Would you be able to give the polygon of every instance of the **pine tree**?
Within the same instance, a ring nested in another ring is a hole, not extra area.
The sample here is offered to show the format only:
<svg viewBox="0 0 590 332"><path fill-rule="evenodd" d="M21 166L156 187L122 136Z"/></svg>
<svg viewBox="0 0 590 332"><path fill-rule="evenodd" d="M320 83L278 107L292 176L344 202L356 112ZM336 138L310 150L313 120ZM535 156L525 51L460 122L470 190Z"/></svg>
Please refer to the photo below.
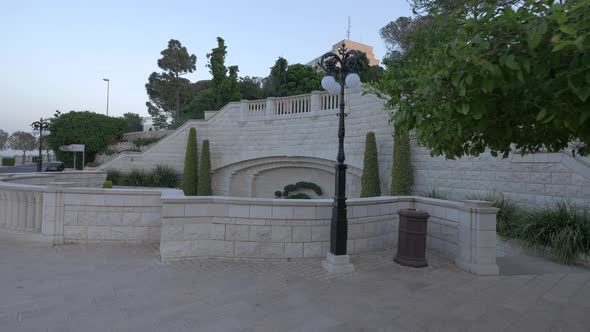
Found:
<svg viewBox="0 0 590 332"><path fill-rule="evenodd" d="M409 135L408 131L400 132L396 132L394 142L392 173L392 180L391 195L411 195L413 184L413 170L411 162L411 151Z"/></svg>
<svg viewBox="0 0 590 332"><path fill-rule="evenodd" d="M373 197L381 195L379 174L378 159L377 149L375 135L373 132L368 132L366 135L365 149L363 171L361 182L361 197Z"/></svg>
<svg viewBox="0 0 590 332"><path fill-rule="evenodd" d="M198 181L198 150L196 132L196 128L190 128L189 134L186 148L182 186L185 196L193 196L197 195Z"/></svg>
<svg viewBox="0 0 590 332"><path fill-rule="evenodd" d="M202 149L200 166L199 171L198 195L203 196L210 196L213 194L212 191L211 166L210 158L209 141L207 140L203 140L202 145Z"/></svg>

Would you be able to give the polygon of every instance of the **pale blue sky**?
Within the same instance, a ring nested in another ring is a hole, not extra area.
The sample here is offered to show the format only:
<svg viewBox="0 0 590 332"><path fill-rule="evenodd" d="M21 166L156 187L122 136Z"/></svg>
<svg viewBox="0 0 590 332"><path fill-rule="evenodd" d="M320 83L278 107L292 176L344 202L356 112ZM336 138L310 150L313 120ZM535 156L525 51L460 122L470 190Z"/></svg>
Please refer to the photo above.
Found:
<svg viewBox="0 0 590 332"><path fill-rule="evenodd" d="M161 1L16 1L0 0L0 128L7 131L30 130L29 124L40 117L51 116L54 111L87 110L104 113L106 105L106 83L101 78L111 78L109 113L115 115L131 112L147 115L145 104L147 97L144 86L150 73L158 69L156 63L169 38L179 39L197 58L197 71L187 77L193 81L210 77L206 65L206 53L216 46L216 36L224 37L228 48L227 65L238 64L241 76L266 76L278 56L283 56L291 63L304 63L320 55L345 36L348 15L352 22L351 39L375 46L376 58L384 57L385 49L378 30L396 17L410 15L409 4L404 0L341 1Z"/></svg>

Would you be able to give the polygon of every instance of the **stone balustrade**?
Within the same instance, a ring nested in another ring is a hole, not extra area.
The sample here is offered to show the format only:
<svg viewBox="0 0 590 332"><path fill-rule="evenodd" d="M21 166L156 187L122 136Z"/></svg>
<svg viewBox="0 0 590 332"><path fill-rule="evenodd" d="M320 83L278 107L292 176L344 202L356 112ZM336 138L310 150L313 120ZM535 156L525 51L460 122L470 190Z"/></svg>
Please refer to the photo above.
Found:
<svg viewBox="0 0 590 332"><path fill-rule="evenodd" d="M184 259L194 257L214 257L296 259L325 257L329 246L332 199L302 200L274 199L211 196L205 197L185 197L180 190L116 189L82 188L84 173L73 176L73 182L54 182L38 185L17 183L18 176L3 177L0 181L0 227L39 233L52 238L55 244L92 241L146 241L160 243L160 253L163 260ZM456 202L412 196L348 199L348 252L354 254L390 248L398 242L398 211L403 208L413 208L426 211L430 214L427 237L427 248L454 261L458 267L475 274L490 275L499 274L496 262L496 209L491 207L489 202L477 201ZM20 179L30 183L34 178L43 183L48 180L46 176L24 175ZM105 172L86 172L89 179L101 176Z"/></svg>
<svg viewBox="0 0 590 332"><path fill-rule="evenodd" d="M285 97L270 97L264 100L253 100L255 101L244 100L240 102L241 117L242 121L246 121L250 119L261 119L259 118L271 119L288 115L305 114L326 110L338 109L340 95L331 95L325 92L315 91L309 94Z"/></svg>

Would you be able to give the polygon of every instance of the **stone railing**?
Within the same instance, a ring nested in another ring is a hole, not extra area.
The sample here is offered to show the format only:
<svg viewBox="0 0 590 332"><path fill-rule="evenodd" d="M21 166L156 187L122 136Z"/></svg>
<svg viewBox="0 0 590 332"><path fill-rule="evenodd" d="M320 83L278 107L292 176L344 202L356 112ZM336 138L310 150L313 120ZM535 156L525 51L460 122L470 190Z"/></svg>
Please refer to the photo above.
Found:
<svg viewBox="0 0 590 332"><path fill-rule="evenodd" d="M329 247L331 211L333 203L331 199L301 200L224 197L186 197L180 190L118 189L82 188L79 183L89 183L96 180L83 180L83 172L72 179L80 182L53 182L40 185L17 183L16 178L32 183L34 178L43 183L48 179L43 174L2 177L0 181L0 227L38 233L53 239L54 244L93 241L144 241L160 243L160 253L163 260L184 259L194 257L213 257L295 259L325 257ZM411 196L397 197L379 197L348 200L348 253L355 254L395 247L398 237L398 211L406 207L427 211L430 215L427 234L427 248L454 261L459 268L475 274L488 275L498 274L496 259L496 208L491 207L489 202L477 201L457 202ZM85 172L89 179L104 176L104 172Z"/></svg>
<svg viewBox="0 0 590 332"><path fill-rule="evenodd" d="M0 190L0 227L28 232L41 232L43 206L43 188L38 186L33 186L29 185L2 183Z"/></svg>
<svg viewBox="0 0 590 332"><path fill-rule="evenodd" d="M257 119L263 118L268 119L290 115L311 113L319 111L338 109L339 105L339 95L330 95L325 92L315 91L309 94L284 97L270 97L264 100L256 100L252 101L244 100L240 102L241 118L244 122L252 118Z"/></svg>

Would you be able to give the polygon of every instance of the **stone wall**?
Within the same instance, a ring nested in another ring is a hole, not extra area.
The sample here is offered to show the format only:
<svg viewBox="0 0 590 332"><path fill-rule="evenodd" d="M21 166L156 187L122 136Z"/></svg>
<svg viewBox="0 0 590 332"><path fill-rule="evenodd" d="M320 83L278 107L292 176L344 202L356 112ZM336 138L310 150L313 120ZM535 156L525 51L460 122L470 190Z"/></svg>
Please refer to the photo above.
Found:
<svg viewBox="0 0 590 332"><path fill-rule="evenodd" d="M313 93L309 95L230 103L218 112L207 112L205 120L195 120L188 122L143 153L123 153L100 168L127 170L134 168L152 168L159 164L166 164L182 172L187 135L191 127L197 128L199 146L203 139L210 139L214 190L215 195L254 197L272 197L272 193L287 184L299 181L317 182L329 197L333 191L334 165L337 148L337 97L321 93ZM503 193L506 197L531 207L565 199L582 206L590 206L590 158L571 157L568 153L541 153L531 156L510 155L508 159L494 158L486 152L479 157L467 157L455 160L447 160L443 157L432 158L427 150L414 143L412 148L415 173L414 195L435 190L447 195L450 199L464 199L469 196L494 192ZM384 100L370 94L347 97L347 110L345 148L348 170L347 197L358 197L360 193L360 178L362 174L365 135L369 130L376 133L382 194L390 193L393 135L388 113L383 108Z"/></svg>

